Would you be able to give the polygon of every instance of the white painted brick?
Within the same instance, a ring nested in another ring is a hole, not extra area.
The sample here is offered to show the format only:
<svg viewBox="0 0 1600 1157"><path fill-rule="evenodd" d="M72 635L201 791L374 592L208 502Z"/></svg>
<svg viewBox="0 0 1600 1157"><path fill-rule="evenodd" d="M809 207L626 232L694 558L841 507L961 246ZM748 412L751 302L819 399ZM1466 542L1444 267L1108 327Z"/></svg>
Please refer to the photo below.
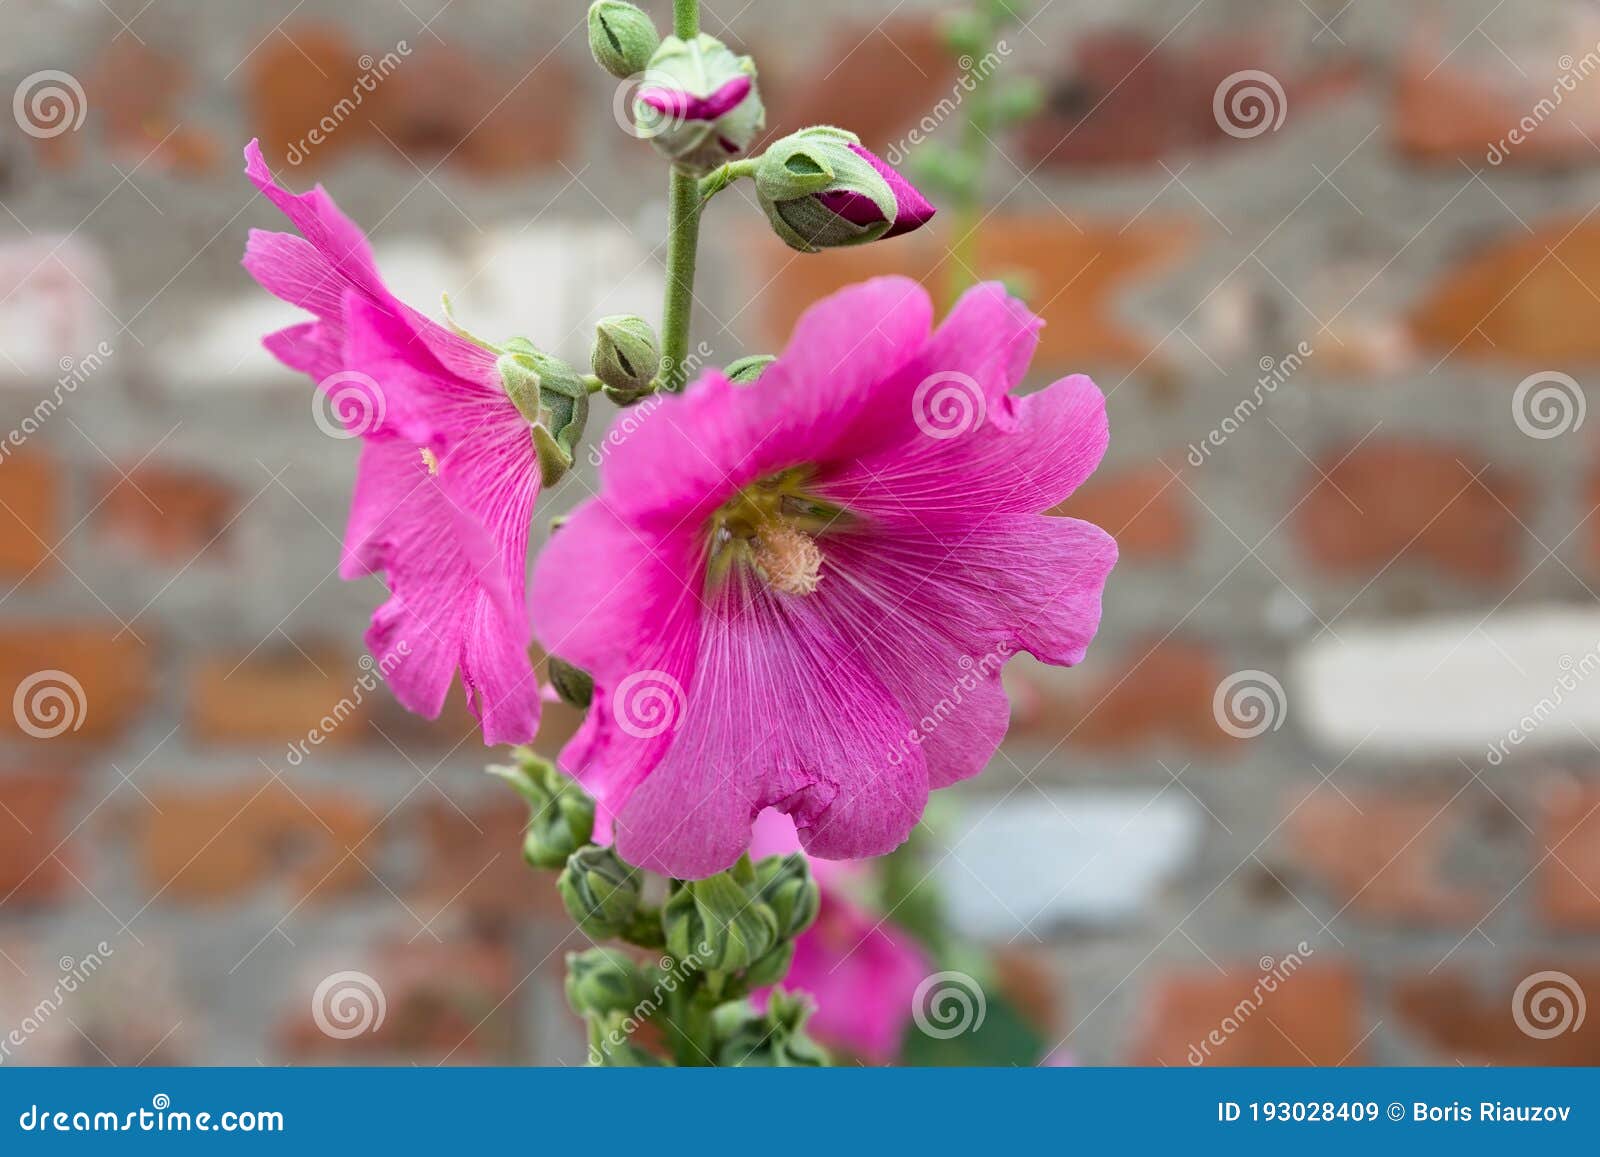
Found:
<svg viewBox="0 0 1600 1157"><path fill-rule="evenodd" d="M1566 747L1592 752L1582 732L1600 737L1600 607L1561 605L1388 624L1337 624L1338 638L1327 634L1303 646L1293 658L1288 716L1321 744L1342 754L1361 743L1362 752L1418 757L1463 757L1481 767L1492 745L1507 747L1500 756Z"/></svg>

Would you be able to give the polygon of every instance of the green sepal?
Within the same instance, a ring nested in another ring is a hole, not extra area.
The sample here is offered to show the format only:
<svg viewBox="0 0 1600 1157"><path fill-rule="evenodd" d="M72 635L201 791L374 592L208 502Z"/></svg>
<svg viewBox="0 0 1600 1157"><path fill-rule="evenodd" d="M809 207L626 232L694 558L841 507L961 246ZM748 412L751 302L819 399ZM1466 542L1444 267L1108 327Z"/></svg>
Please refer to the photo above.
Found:
<svg viewBox="0 0 1600 1157"><path fill-rule="evenodd" d="M593 677L587 672L551 654L546 661L551 684L563 702L580 710L587 710L592 703L594 686Z"/></svg>
<svg viewBox="0 0 1600 1157"><path fill-rule="evenodd" d="M758 901L727 872L701 880L682 883L668 896L662 915L668 952L680 960L691 961L702 973L739 973L771 950L779 939L776 915L767 905Z"/></svg>
<svg viewBox="0 0 1600 1157"><path fill-rule="evenodd" d="M764 354L760 355L750 355L736 360L728 365L724 371L725 376L734 383L743 385L755 383L770 365L777 360L775 355Z"/></svg>
<svg viewBox="0 0 1600 1157"><path fill-rule="evenodd" d="M611 1013L630 1013L638 1007L646 991L642 974L629 954L623 950L607 947L598 947L579 952L569 953L566 958L567 970L564 987L569 1006L580 1016L605 1016Z"/></svg>

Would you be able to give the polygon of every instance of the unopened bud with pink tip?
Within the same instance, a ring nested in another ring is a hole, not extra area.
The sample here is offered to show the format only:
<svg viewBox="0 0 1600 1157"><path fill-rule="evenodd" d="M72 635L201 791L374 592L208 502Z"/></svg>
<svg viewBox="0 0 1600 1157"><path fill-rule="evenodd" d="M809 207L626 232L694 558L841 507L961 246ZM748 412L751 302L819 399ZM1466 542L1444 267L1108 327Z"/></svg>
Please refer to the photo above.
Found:
<svg viewBox="0 0 1600 1157"><path fill-rule="evenodd" d="M755 175L758 197L777 234L793 248L806 252L866 243L916 230L934 216L936 210L901 174L862 145L853 133L829 126L814 126L786 137L769 147L761 158Z"/></svg>

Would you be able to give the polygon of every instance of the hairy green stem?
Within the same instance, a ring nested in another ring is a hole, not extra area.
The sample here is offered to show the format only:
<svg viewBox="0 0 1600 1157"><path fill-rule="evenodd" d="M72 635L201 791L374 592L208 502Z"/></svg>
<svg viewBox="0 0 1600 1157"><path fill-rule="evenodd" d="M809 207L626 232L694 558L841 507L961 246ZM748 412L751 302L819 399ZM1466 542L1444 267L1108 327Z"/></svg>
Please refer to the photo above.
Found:
<svg viewBox="0 0 1600 1157"><path fill-rule="evenodd" d="M679 392L686 383L688 368L685 363L688 355L701 204L698 178L674 165L670 176L667 273L661 337L662 359L661 388L669 392ZM699 34L699 0L673 0L674 34L681 39L692 39Z"/></svg>
<svg viewBox="0 0 1600 1157"><path fill-rule="evenodd" d="M666 286L661 335L662 363L662 389L671 392L680 391L685 385L689 370L686 364L689 348L701 206L699 183L695 175L674 166L669 185L669 227Z"/></svg>

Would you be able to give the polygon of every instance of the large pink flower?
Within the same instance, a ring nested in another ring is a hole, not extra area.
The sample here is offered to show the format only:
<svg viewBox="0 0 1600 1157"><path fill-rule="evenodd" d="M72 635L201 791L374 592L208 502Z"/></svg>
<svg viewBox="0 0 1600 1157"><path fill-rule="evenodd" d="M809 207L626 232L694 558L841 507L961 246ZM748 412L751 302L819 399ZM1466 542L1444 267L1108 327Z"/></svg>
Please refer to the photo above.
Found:
<svg viewBox="0 0 1600 1157"><path fill-rule="evenodd" d="M316 379L348 433L364 440L339 571L347 579L382 572L392 595L375 613L366 642L400 701L412 711L436 718L457 670L489 744L528 741L537 729L540 696L529 658L530 631L524 597L528 528L541 481L528 420L506 394L492 351L441 326L396 299L383 284L365 236L320 187L296 196L276 184L254 141L246 150L248 177L297 227L299 235L251 230L243 264L264 288L316 317L266 337L264 344L281 362Z"/></svg>
<svg viewBox="0 0 1600 1157"><path fill-rule="evenodd" d="M816 304L800 321L786 350L755 385L736 386L715 371L638 418L603 464L600 495L580 508L542 554L533 579L533 628L548 650L592 672L596 687L590 718L562 757L615 814L618 852L629 862L672 876L695 879L728 868L748 846L752 819L766 806L788 813L812 855L842 860L886 853L903 841L920 816L929 790L978 774L997 746L1009 720L999 667L1019 649L1054 664L1078 663L1098 626L1102 588L1116 555L1113 539L1092 524L1042 515L1077 487L1099 463L1108 439L1102 395L1088 378L1074 375L1025 398L1010 395L1029 365L1041 322L995 284L972 289L933 333L929 297L914 281L886 277L846 289Z"/></svg>

